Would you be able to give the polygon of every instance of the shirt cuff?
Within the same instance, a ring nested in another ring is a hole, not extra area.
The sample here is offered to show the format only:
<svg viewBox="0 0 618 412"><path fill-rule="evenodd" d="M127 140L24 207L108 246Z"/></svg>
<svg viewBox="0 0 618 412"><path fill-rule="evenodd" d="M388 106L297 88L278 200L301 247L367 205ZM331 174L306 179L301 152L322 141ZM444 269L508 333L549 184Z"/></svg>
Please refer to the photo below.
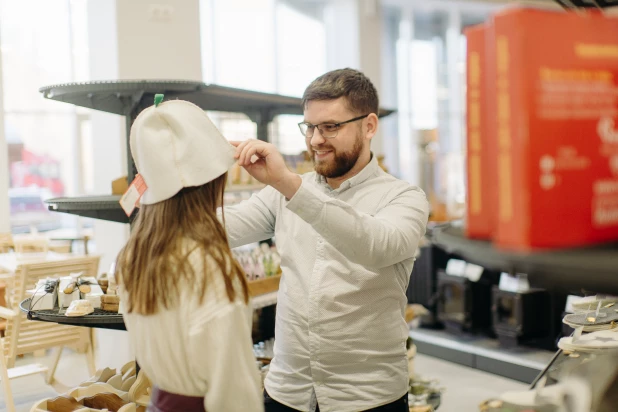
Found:
<svg viewBox="0 0 618 412"><path fill-rule="evenodd" d="M310 223L314 222L320 214L326 202L330 201L330 197L317 191L303 180L300 187L291 199L287 202L286 207L307 222Z"/></svg>

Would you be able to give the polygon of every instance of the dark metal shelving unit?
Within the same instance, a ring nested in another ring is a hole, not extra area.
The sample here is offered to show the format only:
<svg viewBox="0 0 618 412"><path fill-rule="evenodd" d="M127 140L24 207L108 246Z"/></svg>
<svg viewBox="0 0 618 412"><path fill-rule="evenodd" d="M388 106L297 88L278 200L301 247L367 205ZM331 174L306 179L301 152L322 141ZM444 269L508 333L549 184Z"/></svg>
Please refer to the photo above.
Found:
<svg viewBox="0 0 618 412"><path fill-rule="evenodd" d="M526 273L532 286L541 287L554 292L578 292L618 294L618 244L604 244L588 247L522 253L502 250L495 247L488 241L469 239L465 237L463 228L459 222L433 227L430 236L433 244L447 252L459 256L465 260L492 270ZM502 349L494 340L475 337L452 336L444 332L419 330L411 333L420 352L478 369L535 385L541 377L551 373L554 383L556 371L566 362L559 349L552 357L549 351L535 351L524 348L513 350Z"/></svg>
<svg viewBox="0 0 618 412"><path fill-rule="evenodd" d="M567 10L575 10L584 8L597 9L601 9L605 8L618 6L618 0L553 0L559 5Z"/></svg>
<svg viewBox="0 0 618 412"><path fill-rule="evenodd" d="M136 212L129 218L121 207L119 203L121 196L117 195L111 195L107 196L88 196L68 198L54 198L46 200L49 210L57 212L79 215L79 216L121 223L130 223Z"/></svg>
<svg viewBox="0 0 618 412"><path fill-rule="evenodd" d="M45 98L92 109L125 116L126 120L127 151L130 155L129 138L131 125L140 112L153 104L155 94L164 94L164 101L178 99L192 102L204 110L243 113L256 123L258 140L268 141L268 126L275 116L284 114L302 115L301 98L245 90L202 83L194 81L170 80L127 80L125 81L104 81L60 84L44 87L39 90ZM86 197L62 198L48 199L49 210L122 223L130 222L118 204L118 196L90 196ZM136 173L135 166L132 157L127 155L128 182L132 181ZM380 109L379 117L384 117L395 111L388 109Z"/></svg>
<svg viewBox="0 0 618 412"><path fill-rule="evenodd" d="M129 138L131 125L140 112L153 104L155 94L164 94L164 100L180 99L190 101L205 110L237 112L244 113L257 124L257 134L259 139L268 141L268 125L277 114L303 114L299 98L256 92L205 84L200 82L175 80L127 80L125 81L104 81L61 84L43 87L39 90L45 98L87 108L125 116L126 120L127 151L130 155ZM128 182L132 181L136 172L132 157L127 155Z"/></svg>
<svg viewBox="0 0 618 412"><path fill-rule="evenodd" d="M129 218L121 207L119 202L121 195L107 195L105 196L88 196L65 198L53 198L46 200L49 210L57 212L79 215L79 216L121 223L131 223L137 214L136 210ZM251 191L258 190L265 186L259 185L248 185L231 188L227 191L232 193L236 192Z"/></svg>
<svg viewBox="0 0 618 412"><path fill-rule="evenodd" d="M600 245L591 247L521 253L506 251L495 248L490 242L465 238L463 227L449 224L436 227L431 234L431 242L446 252L461 256L465 260L493 270L527 273L531 285L557 292L578 292L618 294L618 243ZM561 349L552 355L547 351L535 353L524 348L519 353L499 348L496 342L486 339L470 337L466 338L451 336L443 332L419 330L410 333L416 343L419 352L531 384L532 389L542 377L548 377L548 384L557 382L561 369L570 367L578 361L562 355ZM553 0L569 12L584 9L604 9L610 7L618 7L618 0Z"/></svg>
<svg viewBox="0 0 618 412"><path fill-rule="evenodd" d="M462 227L450 225L435 228L432 234L434 244L449 252L462 256L466 260L489 269L498 270L506 272L518 272L528 274L530 282L536 286L551 290L556 290L568 292L585 290L591 292L618 294L618 244L607 244L591 247L522 253L505 251L495 248L489 241L475 240L466 238Z"/></svg>

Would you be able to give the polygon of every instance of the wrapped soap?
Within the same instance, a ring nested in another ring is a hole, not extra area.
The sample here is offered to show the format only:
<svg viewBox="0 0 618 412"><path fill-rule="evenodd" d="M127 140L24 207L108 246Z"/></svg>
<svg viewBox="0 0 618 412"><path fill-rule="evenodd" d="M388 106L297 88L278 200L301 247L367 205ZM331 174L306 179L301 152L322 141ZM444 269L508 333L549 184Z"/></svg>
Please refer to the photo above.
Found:
<svg viewBox="0 0 618 412"><path fill-rule="evenodd" d="M72 276L64 276L59 279L58 292L57 291L58 303L58 308L67 308L74 300L79 300L80 296L79 289L75 286L76 278ZM69 292L71 293L64 293Z"/></svg>
<svg viewBox="0 0 618 412"><path fill-rule="evenodd" d="M80 289L80 298L87 300L92 304L93 308L100 308L101 300L101 296L105 294L97 281L94 277L80 277L81 284ZM87 284L88 288L84 288ZM81 290L81 289L85 289L85 292Z"/></svg>
<svg viewBox="0 0 618 412"><path fill-rule="evenodd" d="M48 278L49 279L42 279L38 281L34 289L26 291L31 297L31 301L30 310L49 310L54 309L57 297L57 280Z"/></svg>

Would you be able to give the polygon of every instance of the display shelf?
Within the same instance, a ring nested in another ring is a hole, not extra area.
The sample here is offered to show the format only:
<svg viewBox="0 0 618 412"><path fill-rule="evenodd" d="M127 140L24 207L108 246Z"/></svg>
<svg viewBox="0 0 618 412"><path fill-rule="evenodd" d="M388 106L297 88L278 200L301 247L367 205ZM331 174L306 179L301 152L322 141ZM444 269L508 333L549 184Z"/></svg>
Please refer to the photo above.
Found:
<svg viewBox="0 0 618 412"><path fill-rule="evenodd" d="M543 371L554 356L554 352L522 347L510 349L501 348L497 340L485 337L469 336L456 336L445 331L421 329L410 330L410 336L414 341L418 352L501 376L527 383L532 383L539 374Z"/></svg>
<svg viewBox="0 0 618 412"><path fill-rule="evenodd" d="M26 313L29 320L33 320L49 322L67 325L118 330L126 330L122 314L109 312L94 308L94 312L85 316L71 317L64 315L65 309L61 310L57 308L49 310L30 310L30 297L19 303L19 307L22 312Z"/></svg>
<svg viewBox="0 0 618 412"><path fill-rule="evenodd" d="M300 98L213 85L192 81L168 80L127 80L125 81L104 81L61 84L43 87L39 89L45 98L68 103L78 106L121 115L129 115L134 106L144 102L149 106L153 104L154 94L163 93L166 100L180 99L192 102L204 110L245 113L256 122L271 121L274 116L281 114L303 114L302 102ZM380 117L387 116L395 111L391 109L380 109ZM259 115L264 119L258 119Z"/></svg>
<svg viewBox="0 0 618 412"><path fill-rule="evenodd" d="M54 198L46 200L49 210L52 211L77 215L84 217L92 218L122 223L130 223L130 219L121 207L119 203L121 196L117 195L109 195L107 196L90 196L63 198Z"/></svg>
<svg viewBox="0 0 618 412"><path fill-rule="evenodd" d="M284 114L302 114L302 109L299 98L258 92L206 84L201 82L172 80L128 80L124 81L104 81L61 84L43 87L39 90L45 98L64 102L83 107L121 115L127 115L133 105L142 101L147 101L150 106L154 99L154 94L163 93L166 100L179 99L189 101L206 110L234 112L245 112L251 117L256 113L262 113L268 111L269 115Z"/></svg>
<svg viewBox="0 0 618 412"><path fill-rule="evenodd" d="M119 202L121 195L106 195L104 196L90 196L59 198L52 198L45 201L50 211L58 212L77 215L84 217L92 218L122 223L130 223L136 212L129 218L121 207ZM258 191L264 188L264 185L256 184L252 185L234 185L226 189L226 192L235 193Z"/></svg>
<svg viewBox="0 0 618 412"><path fill-rule="evenodd" d="M119 330L126 330L123 317L120 313L107 312L100 309L94 309L94 312L88 315L77 317L69 317L64 314L64 310L55 309L49 310L29 310L31 297L20 302L19 309L27 315L29 320L33 320L56 323L75 326L81 326L95 328ZM272 292L256 296L251 298L251 309L256 310L277 304L277 291Z"/></svg>
<svg viewBox="0 0 618 412"><path fill-rule="evenodd" d="M490 269L514 273L526 273L534 286L543 287L550 290L573 291L582 291L612 294L618 294L618 244L607 244L591 247L522 253L505 251L496 248L488 241L474 240L466 238L462 227L452 224L435 227L432 232L432 242L443 249L450 253L456 254L468 261Z"/></svg>

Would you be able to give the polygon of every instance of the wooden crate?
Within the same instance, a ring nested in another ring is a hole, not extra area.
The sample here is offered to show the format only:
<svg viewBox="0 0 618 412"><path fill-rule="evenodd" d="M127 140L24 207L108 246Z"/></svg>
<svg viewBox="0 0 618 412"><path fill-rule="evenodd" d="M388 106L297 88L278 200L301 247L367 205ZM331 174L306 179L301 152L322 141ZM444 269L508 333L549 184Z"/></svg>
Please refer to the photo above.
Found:
<svg viewBox="0 0 618 412"><path fill-rule="evenodd" d="M249 295L253 297L276 291L279 289L279 283L282 275L276 275L274 276L265 278L251 281L248 282L248 287Z"/></svg>

